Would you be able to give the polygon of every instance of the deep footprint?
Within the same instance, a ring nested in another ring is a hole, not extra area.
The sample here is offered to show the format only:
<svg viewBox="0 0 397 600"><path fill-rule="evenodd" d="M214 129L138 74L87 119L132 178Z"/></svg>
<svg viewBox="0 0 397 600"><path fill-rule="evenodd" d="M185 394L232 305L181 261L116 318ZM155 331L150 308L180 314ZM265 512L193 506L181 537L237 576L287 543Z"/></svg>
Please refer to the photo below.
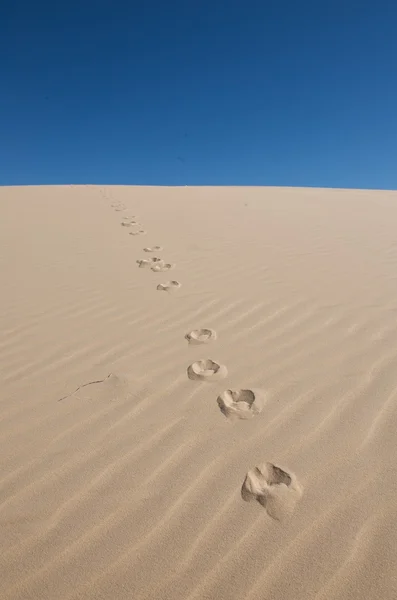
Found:
<svg viewBox="0 0 397 600"><path fill-rule="evenodd" d="M229 419L251 419L262 411L265 403L265 400L263 391L258 389L241 389L237 390L226 390L217 399L218 405L222 413Z"/></svg>
<svg viewBox="0 0 397 600"><path fill-rule="evenodd" d="M208 381L216 381L225 378L227 374L227 370L226 366L219 363L210 359L203 359L197 361L193 363L188 367L187 372L189 379L193 380Z"/></svg>
<svg viewBox="0 0 397 600"><path fill-rule="evenodd" d="M247 474L241 489L241 493L243 500L249 502L255 500L259 502L266 510L269 516L277 520L281 520L289 516L294 512L295 508L303 493L303 489L294 474L286 471L268 461L259 466L253 468Z"/></svg>
<svg viewBox="0 0 397 600"><path fill-rule="evenodd" d="M212 329L203 328L199 329L193 330L185 335L185 339L192 345L204 344L208 343L217 339L217 333Z"/></svg>

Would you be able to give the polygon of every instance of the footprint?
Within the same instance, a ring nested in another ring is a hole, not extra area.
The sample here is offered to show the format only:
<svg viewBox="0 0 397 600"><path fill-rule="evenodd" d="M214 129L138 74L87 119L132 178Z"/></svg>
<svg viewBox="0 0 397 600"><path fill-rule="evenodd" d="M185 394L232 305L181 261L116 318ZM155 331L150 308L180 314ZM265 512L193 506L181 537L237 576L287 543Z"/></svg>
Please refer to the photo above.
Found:
<svg viewBox="0 0 397 600"><path fill-rule="evenodd" d="M164 264L161 258L157 257L152 257L154 258L146 259L141 259L136 261L140 269L141 268L145 268L149 267L150 269L154 265L158 266Z"/></svg>
<svg viewBox="0 0 397 600"><path fill-rule="evenodd" d="M181 287L181 283L175 280L173 280L163 284L159 284L156 289L159 291L166 291L170 292Z"/></svg>
<svg viewBox="0 0 397 600"><path fill-rule="evenodd" d="M151 270L155 272L163 272L171 270L175 267L175 264L168 263L164 263L160 264L160 263L153 266L152 266Z"/></svg>
<svg viewBox="0 0 397 600"><path fill-rule="evenodd" d="M228 418L233 419L237 418L242 419L250 419L261 412L265 403L264 394L260 389L240 389L238 390L226 390L217 398L218 405L222 413Z"/></svg>
<svg viewBox="0 0 397 600"><path fill-rule="evenodd" d="M143 249L145 253L146 252L149 253L149 252L153 252L162 251L163 249L163 247L159 246L155 246L151 247L147 247Z"/></svg>
<svg viewBox="0 0 397 600"><path fill-rule="evenodd" d="M146 234L147 232L144 230L137 230L139 231L129 232L129 235L133 235L133 236Z"/></svg>
<svg viewBox="0 0 397 600"><path fill-rule="evenodd" d="M138 225L136 224L138 223L134 220L124 220L121 222L121 226L126 227L130 227Z"/></svg>
<svg viewBox="0 0 397 600"><path fill-rule="evenodd" d="M217 335L215 331L211 329L202 328L202 329L193 330L185 335L185 339L189 342L189 344L195 345L200 344L204 344L208 343L217 339Z"/></svg>
<svg viewBox="0 0 397 600"><path fill-rule="evenodd" d="M294 474L290 473L271 463L267 462L259 466L255 467L248 472L243 483L241 491L242 498L247 502L257 500L266 510L270 517L277 520L281 520L286 517L290 516L294 511L297 503L300 499L303 493L303 489Z"/></svg>
<svg viewBox="0 0 397 600"><path fill-rule="evenodd" d="M226 366L220 364L210 359L202 359L204 360L199 360L193 363L188 367L187 372L189 379L193 380L210 381L216 381L225 378L227 374L227 370Z"/></svg>

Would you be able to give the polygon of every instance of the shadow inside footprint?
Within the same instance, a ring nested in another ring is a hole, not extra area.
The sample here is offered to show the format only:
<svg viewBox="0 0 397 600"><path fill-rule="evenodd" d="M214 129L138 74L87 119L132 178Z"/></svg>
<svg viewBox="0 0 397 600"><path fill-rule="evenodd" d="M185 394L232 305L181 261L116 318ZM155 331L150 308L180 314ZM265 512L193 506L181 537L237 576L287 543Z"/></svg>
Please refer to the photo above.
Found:
<svg viewBox="0 0 397 600"><path fill-rule="evenodd" d="M303 488L299 483L295 475L284 470L270 462L267 462L248 471L241 489L241 493L243 500L249 502L255 500L261 504L272 519L280 520L291 515L294 511L297 503L300 499L303 493Z"/></svg>
<svg viewBox="0 0 397 600"><path fill-rule="evenodd" d="M241 389L239 390L226 390L217 398L218 405L222 413L229 419L249 419L262 412L265 401L263 390L255 389Z"/></svg>
<svg viewBox="0 0 397 600"><path fill-rule="evenodd" d="M227 373L227 369L225 365L222 365L210 359L203 359L197 361L193 363L188 367L187 372L189 379L193 380L210 381L214 381L222 379L226 377Z"/></svg>
<svg viewBox="0 0 397 600"><path fill-rule="evenodd" d="M133 235L133 236L146 234L146 231L144 230L137 230L139 231L135 231L129 232L129 235Z"/></svg>
<svg viewBox="0 0 397 600"><path fill-rule="evenodd" d="M217 333L212 329L203 328L199 329L193 330L185 335L185 339L192 345L204 344L208 343L217 339Z"/></svg>

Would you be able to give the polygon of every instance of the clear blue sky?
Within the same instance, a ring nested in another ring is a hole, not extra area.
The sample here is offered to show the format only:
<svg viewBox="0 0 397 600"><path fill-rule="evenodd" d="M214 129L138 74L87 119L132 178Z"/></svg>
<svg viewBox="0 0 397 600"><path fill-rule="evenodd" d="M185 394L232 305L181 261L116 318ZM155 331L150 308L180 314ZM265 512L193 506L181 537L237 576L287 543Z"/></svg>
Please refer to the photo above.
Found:
<svg viewBox="0 0 397 600"><path fill-rule="evenodd" d="M0 11L0 185L78 183L178 185L258 185L397 188L397 1L322 0L143 0L139 1L73 0L63 3L26 0L2 1Z"/></svg>

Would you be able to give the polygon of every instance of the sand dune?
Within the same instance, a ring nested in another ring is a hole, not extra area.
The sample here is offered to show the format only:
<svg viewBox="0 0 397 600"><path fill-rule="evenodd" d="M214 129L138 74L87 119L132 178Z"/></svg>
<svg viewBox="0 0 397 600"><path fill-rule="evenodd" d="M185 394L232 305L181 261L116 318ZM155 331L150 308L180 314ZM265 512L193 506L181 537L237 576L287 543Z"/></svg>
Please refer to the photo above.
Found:
<svg viewBox="0 0 397 600"><path fill-rule="evenodd" d="M0 509L0 596L2 600L360 600L397 599L397 233L397 192L266 188L178 188L66 186L54 187L0 188L0 323L1 404ZM172 267L173 280L163 273Z"/></svg>

